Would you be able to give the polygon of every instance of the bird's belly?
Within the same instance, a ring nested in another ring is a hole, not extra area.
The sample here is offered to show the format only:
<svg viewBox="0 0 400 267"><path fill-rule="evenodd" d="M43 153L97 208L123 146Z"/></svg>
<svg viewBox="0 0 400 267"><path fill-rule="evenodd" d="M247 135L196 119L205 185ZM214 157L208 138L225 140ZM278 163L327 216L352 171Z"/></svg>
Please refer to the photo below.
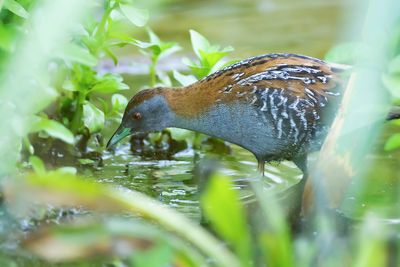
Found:
<svg viewBox="0 0 400 267"><path fill-rule="evenodd" d="M301 143L302 133L290 132L290 128L287 123L274 121L270 120L256 109L242 104L231 104L227 105L221 104L216 107L209 110L197 118L182 122L180 127L197 131L202 132L208 135L216 137L238 145L250 151L259 159L270 160L291 159L292 156L298 152Z"/></svg>

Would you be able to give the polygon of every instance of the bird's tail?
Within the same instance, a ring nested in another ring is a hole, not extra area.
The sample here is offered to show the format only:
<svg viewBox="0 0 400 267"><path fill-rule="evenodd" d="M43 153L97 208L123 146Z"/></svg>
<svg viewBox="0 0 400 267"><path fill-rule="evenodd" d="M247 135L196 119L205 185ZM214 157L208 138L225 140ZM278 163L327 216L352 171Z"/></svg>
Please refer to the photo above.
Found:
<svg viewBox="0 0 400 267"><path fill-rule="evenodd" d="M389 112L389 113L386 118L386 120L389 120L400 119L400 106L396 106L392 107L390 111Z"/></svg>

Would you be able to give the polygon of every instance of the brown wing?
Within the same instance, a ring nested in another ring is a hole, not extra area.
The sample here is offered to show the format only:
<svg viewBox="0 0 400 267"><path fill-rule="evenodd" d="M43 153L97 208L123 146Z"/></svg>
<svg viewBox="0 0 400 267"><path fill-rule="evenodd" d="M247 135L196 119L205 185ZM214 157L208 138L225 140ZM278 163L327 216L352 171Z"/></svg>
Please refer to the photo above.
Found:
<svg viewBox="0 0 400 267"><path fill-rule="evenodd" d="M340 80L336 73L342 69L333 68L328 64L318 59L299 55L289 54L269 54L244 60L229 66L208 76L196 83L182 90L175 90L168 93L167 97L176 113L186 116L195 116L205 110L219 102L244 101L257 104L254 99L260 95L262 90L271 89L282 90L282 94L290 98L295 100L297 96L308 101L314 101L314 97L317 101L327 100L332 96L337 94L337 90ZM180 104L175 103L179 98Z"/></svg>

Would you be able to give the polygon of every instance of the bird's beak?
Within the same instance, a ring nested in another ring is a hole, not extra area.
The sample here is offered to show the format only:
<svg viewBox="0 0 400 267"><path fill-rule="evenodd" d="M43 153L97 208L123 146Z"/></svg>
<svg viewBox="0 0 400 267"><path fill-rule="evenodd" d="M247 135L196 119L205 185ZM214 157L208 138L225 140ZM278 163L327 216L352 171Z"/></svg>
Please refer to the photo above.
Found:
<svg viewBox="0 0 400 267"><path fill-rule="evenodd" d="M127 128L126 128L122 125L119 126L119 127L108 142L106 146L107 149L113 146L121 140L127 136L131 134L131 129Z"/></svg>

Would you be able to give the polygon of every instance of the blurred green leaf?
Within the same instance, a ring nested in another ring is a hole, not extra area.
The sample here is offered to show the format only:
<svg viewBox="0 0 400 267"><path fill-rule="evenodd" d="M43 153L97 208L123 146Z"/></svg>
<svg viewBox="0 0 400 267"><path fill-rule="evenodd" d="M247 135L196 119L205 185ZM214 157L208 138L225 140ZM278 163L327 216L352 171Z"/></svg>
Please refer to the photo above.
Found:
<svg viewBox="0 0 400 267"><path fill-rule="evenodd" d="M15 35L17 34L17 30L12 25L8 25L0 24L0 48L8 52L12 52L14 50L15 44Z"/></svg>
<svg viewBox="0 0 400 267"><path fill-rule="evenodd" d="M35 198L35 204L41 203L46 205L50 204L60 206L81 206L92 209L98 212L106 212L110 214L119 214L126 212L137 214L143 218L157 223L165 229L174 233L186 242L191 244L214 262L217 266L232 267L240 267L237 258L224 247L225 246L197 224L176 211L141 193L131 190L121 190L83 179L79 179L74 175L53 172L42 175L30 175L21 179L14 179L7 184L7 198L10 204L10 208L22 213L31 209L31 200ZM30 244L41 251L37 253L34 248L30 248L38 254L49 255L43 245L44 241L48 245L57 244L44 236L39 243L39 238L33 238ZM73 249L79 239L69 238L73 232L68 231L64 233L64 238L60 238L61 245ZM136 227L123 227L120 223L110 228L126 237L130 230L134 231ZM69 250L58 249L53 252L57 255L65 255ZM105 235L89 234L90 241ZM141 227L137 233L146 233ZM51 238L58 238L58 235L50 235ZM70 253L76 253L80 249L74 250ZM94 228L88 227L89 231ZM120 246L111 246L115 248Z"/></svg>
<svg viewBox="0 0 400 267"><path fill-rule="evenodd" d="M85 158L81 158L77 160L79 161L79 163L83 165L87 165L94 164L95 162L94 160Z"/></svg>
<svg viewBox="0 0 400 267"><path fill-rule="evenodd" d="M205 52L209 50L210 46L210 44L208 40L202 35L196 31L194 30L190 30L190 36L193 50L199 59L200 58L202 57L201 52L201 51Z"/></svg>
<svg viewBox="0 0 400 267"><path fill-rule="evenodd" d="M354 64L357 60L361 56L367 52L367 49L364 44L357 42L348 42L350 43L346 43L340 44L332 48L325 56L325 60L331 62L339 63L344 64Z"/></svg>
<svg viewBox="0 0 400 267"><path fill-rule="evenodd" d="M43 162L39 157L33 155L29 157L29 162L33 169L35 173L39 174L37 175L42 175L46 173L46 171L45 166Z"/></svg>
<svg viewBox="0 0 400 267"><path fill-rule="evenodd" d="M195 76L191 75L186 75L182 74L179 72L174 70L173 72L173 76L181 85L186 86L196 82L197 80Z"/></svg>
<svg viewBox="0 0 400 267"><path fill-rule="evenodd" d="M93 67L97 65L97 58L91 54L90 53L87 49L83 47L73 43L69 43L59 54L59 57L66 61L71 62L76 62L91 67Z"/></svg>
<svg viewBox="0 0 400 267"><path fill-rule="evenodd" d="M230 46L223 48L217 45L211 45L207 39L203 36L194 30L190 30L191 41L193 49L199 61L198 63L184 57L183 61L190 69L195 76L199 79L204 77L217 70L224 65L220 60L233 51L233 47Z"/></svg>
<svg viewBox="0 0 400 267"><path fill-rule="evenodd" d="M72 91L78 91L74 84L71 80L65 80L62 85L62 88L68 91L74 92Z"/></svg>
<svg viewBox="0 0 400 267"><path fill-rule="evenodd" d="M357 240L356 252L354 256L354 262L352 266L357 267L367 267L386 266L390 265L389 260L390 250L389 250L385 241L388 235L387 226L381 222L380 223L381 218L374 218L371 214L363 220L363 224L361 225L360 234L359 240ZM398 262L394 265L398 266Z"/></svg>
<svg viewBox="0 0 400 267"><path fill-rule="evenodd" d="M36 116L33 123L31 132L43 131L45 132L50 136L61 140L69 144L74 144L74 136L71 131L62 124L54 120L46 119L48 118L38 117Z"/></svg>
<svg viewBox="0 0 400 267"><path fill-rule="evenodd" d="M169 128L169 130L173 139L178 141L182 141L183 140L188 141L188 139L192 139L193 137L193 132L189 130L178 128Z"/></svg>
<svg viewBox="0 0 400 267"><path fill-rule="evenodd" d="M22 140L25 147L29 153L30 154L32 154L30 155L34 154L34 148L30 142L29 138L27 136L23 137L23 140Z"/></svg>
<svg viewBox="0 0 400 267"><path fill-rule="evenodd" d="M173 42L165 42L161 41L159 37L149 28L147 30L149 37L149 42L139 41L141 40L136 40L132 43L139 47L143 49L145 49L151 51L151 56L157 59L159 59L165 57L174 53L180 50L181 48L177 43Z"/></svg>
<svg viewBox="0 0 400 267"><path fill-rule="evenodd" d="M241 259L242 266L249 266L251 259L251 243L250 235L243 206L239 199L237 191L233 189L232 183L229 177L218 175L214 175L211 179L204 193L201 198L201 204L206 217L210 220L213 227L234 249ZM228 217L230 221L226 221Z"/></svg>
<svg viewBox="0 0 400 267"><path fill-rule="evenodd" d="M220 51L211 52L207 53L207 52L200 51L201 57L204 62L203 64L210 67L210 69L215 65L224 57L230 53L232 50L233 52L233 48L229 47L227 47Z"/></svg>
<svg viewBox="0 0 400 267"><path fill-rule="evenodd" d="M191 60L187 58L183 58L182 61L183 63L189 67L191 71L196 77L196 78L200 79L206 76L209 72L211 68L209 66L205 67L201 65L197 65L196 63Z"/></svg>
<svg viewBox="0 0 400 267"><path fill-rule="evenodd" d="M257 237L262 252L267 266L274 266L289 267L296 266L292 244L292 241L288 224L287 219L284 214L284 209L278 201L279 197L273 189L266 191L262 182L258 181L259 182L252 182L251 185L254 193L259 204L259 209L262 228ZM286 196L289 206L291 201L299 201L295 194Z"/></svg>
<svg viewBox="0 0 400 267"><path fill-rule="evenodd" d="M384 150L387 151L392 151L397 149L400 148L400 133L398 133L391 135L386 141L384 146Z"/></svg>
<svg viewBox="0 0 400 267"><path fill-rule="evenodd" d="M383 83L390 93L395 99L400 99L400 74L391 74L393 75L388 74L384 74L382 77L382 79Z"/></svg>
<svg viewBox="0 0 400 267"><path fill-rule="evenodd" d="M138 253L133 254L131 258L132 266L143 267L165 266L169 266L173 261L173 252L171 248L167 243L163 242L158 242L154 247L145 251Z"/></svg>
<svg viewBox="0 0 400 267"><path fill-rule="evenodd" d="M126 4L120 4L119 6L122 13L130 22L139 27L140 27L144 26L147 22L149 17L149 14L147 10L134 7L134 6Z"/></svg>
<svg viewBox="0 0 400 267"><path fill-rule="evenodd" d="M172 85L171 79L170 78L168 74L162 71L157 71L157 76L159 80L160 81L162 86L164 86L171 87Z"/></svg>
<svg viewBox="0 0 400 267"><path fill-rule="evenodd" d="M389 74L395 74L399 75L400 73L400 55L397 55L396 57L389 62L388 70Z"/></svg>
<svg viewBox="0 0 400 267"><path fill-rule="evenodd" d="M24 7L14 0L5 0L4 3L4 7L13 13L21 17L27 19L29 15L27 11L26 11Z"/></svg>
<svg viewBox="0 0 400 267"><path fill-rule="evenodd" d="M128 103L128 101L126 97L120 94L113 94L111 98L112 108L115 111L123 111L127 105Z"/></svg>
<svg viewBox="0 0 400 267"><path fill-rule="evenodd" d="M102 111L88 101L87 100L83 106L83 120L84 124L88 129L90 133L94 133L98 132L102 130L104 126L105 119L103 111Z"/></svg>
<svg viewBox="0 0 400 267"><path fill-rule="evenodd" d="M122 78L118 76L111 74L107 74L102 77L99 80L90 90L92 92L103 93L107 93L107 94L116 92L122 90L128 90L129 86L122 82Z"/></svg>

